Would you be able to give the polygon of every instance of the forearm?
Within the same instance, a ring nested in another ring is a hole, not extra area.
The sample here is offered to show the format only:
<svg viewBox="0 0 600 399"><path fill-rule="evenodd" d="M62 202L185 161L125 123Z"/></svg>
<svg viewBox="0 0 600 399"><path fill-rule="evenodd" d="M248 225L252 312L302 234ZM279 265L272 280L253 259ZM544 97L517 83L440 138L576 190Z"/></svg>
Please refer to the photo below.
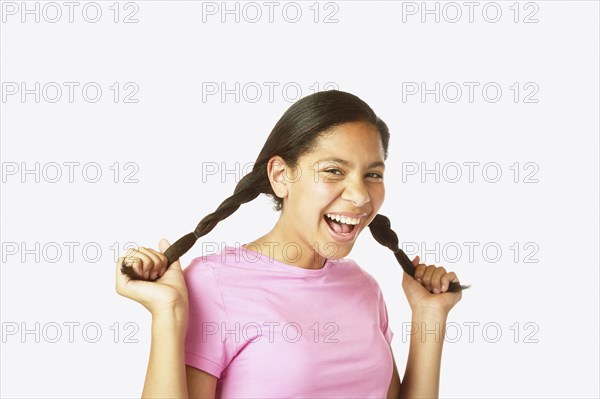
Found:
<svg viewBox="0 0 600 399"><path fill-rule="evenodd" d="M184 353L184 346L187 318L175 311L152 316L152 328L151 349L142 398L188 398Z"/></svg>
<svg viewBox="0 0 600 399"><path fill-rule="evenodd" d="M401 399L416 398L438 398L442 350L444 341L447 313L428 310L418 310L412 312L411 335L407 364L401 386L400 395Z"/></svg>

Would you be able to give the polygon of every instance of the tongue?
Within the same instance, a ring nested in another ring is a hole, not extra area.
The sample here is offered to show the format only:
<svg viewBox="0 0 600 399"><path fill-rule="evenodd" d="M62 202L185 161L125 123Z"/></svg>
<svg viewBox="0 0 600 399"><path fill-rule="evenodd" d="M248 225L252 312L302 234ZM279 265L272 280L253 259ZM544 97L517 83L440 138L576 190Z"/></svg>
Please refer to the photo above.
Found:
<svg viewBox="0 0 600 399"><path fill-rule="evenodd" d="M326 216L327 222L329 225L336 233L340 233L345 234L349 233L351 230L349 225L332 220L327 217Z"/></svg>

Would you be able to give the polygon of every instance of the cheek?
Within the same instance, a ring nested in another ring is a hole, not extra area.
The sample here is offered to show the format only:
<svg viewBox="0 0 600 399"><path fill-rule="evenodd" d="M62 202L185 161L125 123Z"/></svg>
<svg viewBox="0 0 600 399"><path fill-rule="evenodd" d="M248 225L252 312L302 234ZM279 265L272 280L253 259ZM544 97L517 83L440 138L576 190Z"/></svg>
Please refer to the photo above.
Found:
<svg viewBox="0 0 600 399"><path fill-rule="evenodd" d="M335 184L322 181L307 181L309 182L304 182L300 188L301 194L300 206L303 214L308 215L323 211L325 209L329 208L330 204L340 195L340 186Z"/></svg>
<svg viewBox="0 0 600 399"><path fill-rule="evenodd" d="M378 187L370 191L370 197L372 204L373 208L378 211L381 207L382 206L385 199L385 189L382 187Z"/></svg>
<svg viewBox="0 0 600 399"><path fill-rule="evenodd" d="M328 182L323 180L316 182L312 182L313 189L314 201L322 207L326 207L338 197L341 195L342 190L342 186L333 182Z"/></svg>
<svg viewBox="0 0 600 399"><path fill-rule="evenodd" d="M385 187L384 185L380 185L382 186L378 189L376 190L377 202L378 200L381 205L384 202L385 198Z"/></svg>

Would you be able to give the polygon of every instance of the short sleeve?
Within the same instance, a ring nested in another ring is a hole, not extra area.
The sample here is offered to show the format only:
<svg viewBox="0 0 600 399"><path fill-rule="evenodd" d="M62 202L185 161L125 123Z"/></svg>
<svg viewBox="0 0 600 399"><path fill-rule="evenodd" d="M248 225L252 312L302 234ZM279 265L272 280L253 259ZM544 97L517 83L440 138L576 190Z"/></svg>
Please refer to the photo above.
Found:
<svg viewBox="0 0 600 399"><path fill-rule="evenodd" d="M379 313L380 327L383 334L388 344L392 345L391 344L392 339L394 334L389 325L389 320L388 315L387 308L383 294L379 286L375 280L376 288Z"/></svg>
<svg viewBox="0 0 600 399"><path fill-rule="evenodd" d="M185 341L185 363L220 378L222 372L234 357L235 349L235 343L230 334L225 334L226 330L231 331L232 329L222 295L220 290L210 262L204 261L196 257L183 272L188 292L189 304L188 324Z"/></svg>

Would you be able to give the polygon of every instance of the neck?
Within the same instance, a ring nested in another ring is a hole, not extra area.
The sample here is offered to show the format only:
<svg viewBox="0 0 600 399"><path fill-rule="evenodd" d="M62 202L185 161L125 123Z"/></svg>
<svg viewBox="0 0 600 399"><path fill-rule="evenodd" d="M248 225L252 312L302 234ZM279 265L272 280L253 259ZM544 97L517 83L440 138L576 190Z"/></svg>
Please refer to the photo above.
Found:
<svg viewBox="0 0 600 399"><path fill-rule="evenodd" d="M264 256L269 257L294 267L299 267L307 269L320 269L324 266L326 259L316 251L312 243L308 243L303 240L293 233L293 228L287 226L284 220L281 217L271 231L255 240L243 245L243 246L260 253Z"/></svg>

